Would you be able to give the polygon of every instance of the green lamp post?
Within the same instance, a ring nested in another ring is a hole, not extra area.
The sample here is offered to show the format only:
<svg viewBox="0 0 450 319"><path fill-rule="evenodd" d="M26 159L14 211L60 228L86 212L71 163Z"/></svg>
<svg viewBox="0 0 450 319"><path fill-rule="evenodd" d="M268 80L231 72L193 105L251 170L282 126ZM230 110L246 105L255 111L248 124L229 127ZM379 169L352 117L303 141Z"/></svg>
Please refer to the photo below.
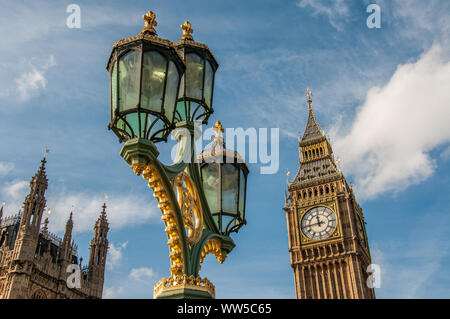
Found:
<svg viewBox="0 0 450 319"><path fill-rule="evenodd" d="M206 150L197 157L194 149L196 133L195 120L206 124L213 111L212 107L214 79L218 64L208 47L193 40L191 25L187 20L181 27L183 31L182 39L177 44L157 37L155 15L151 10L143 16L145 26L140 34L114 43L107 67L110 74L111 100L109 127L124 144L120 154L137 175L142 175L152 189L162 214L168 241L171 276L159 280L154 289L154 298L215 298L215 287L208 279L199 277L202 262L207 254L213 254L221 264L236 245L229 235L245 224L245 199L248 168L237 153L226 149L221 134L223 130L219 121L214 127L217 135L212 144L219 147L212 150ZM158 160L159 152L155 144L166 140L171 132L178 141L178 155L173 164L167 166Z"/></svg>

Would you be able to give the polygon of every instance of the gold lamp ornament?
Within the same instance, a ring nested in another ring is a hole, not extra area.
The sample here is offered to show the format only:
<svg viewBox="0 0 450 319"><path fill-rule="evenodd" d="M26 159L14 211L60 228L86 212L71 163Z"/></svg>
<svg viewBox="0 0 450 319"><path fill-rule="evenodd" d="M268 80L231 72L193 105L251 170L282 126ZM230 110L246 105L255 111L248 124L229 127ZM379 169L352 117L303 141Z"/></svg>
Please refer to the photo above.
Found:
<svg viewBox="0 0 450 319"><path fill-rule="evenodd" d="M183 32L181 39L182 40L189 40L194 41L193 37L192 37L191 33L195 32L194 31L191 27L191 23L189 21L185 21L183 25L180 26Z"/></svg>

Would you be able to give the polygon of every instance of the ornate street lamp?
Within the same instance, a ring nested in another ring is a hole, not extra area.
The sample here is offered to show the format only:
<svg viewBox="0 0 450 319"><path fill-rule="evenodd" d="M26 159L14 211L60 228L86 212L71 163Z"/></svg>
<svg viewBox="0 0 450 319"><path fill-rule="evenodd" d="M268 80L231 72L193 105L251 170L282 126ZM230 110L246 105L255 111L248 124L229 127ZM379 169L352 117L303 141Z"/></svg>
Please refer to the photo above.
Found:
<svg viewBox="0 0 450 319"><path fill-rule="evenodd" d="M205 256L211 253L222 263L235 245L229 234L239 229L245 222L245 192L248 169L236 152L227 151L218 156L206 151L201 155L202 165L196 160L194 131L198 130L193 121L200 120L205 124L213 111L212 106L214 75L218 65L210 50L205 45L193 42L191 25L187 21L182 25L183 33L182 40L175 44L157 37L154 27L156 23L154 13L150 11L144 15L145 27L139 35L119 41L114 45L107 67L110 74L111 96L111 114L109 128L118 136L120 142L125 142L120 153L136 174L141 175L152 189L161 211L168 240L171 277L162 279L154 288L154 298L215 298L215 286L206 278L201 278L198 274ZM158 160L159 152L154 144L166 139L171 132L178 141L177 158L173 164L167 166ZM219 186L213 195L211 191L214 167L217 169ZM222 129L219 121L215 127L218 133L215 139L225 146L221 134ZM219 158L225 159L225 163L211 163Z"/></svg>
<svg viewBox="0 0 450 319"><path fill-rule="evenodd" d="M246 224L245 215L246 182L249 171L247 165L236 151L226 149L224 140L222 136L223 130L221 123L218 120L213 128L216 134L210 149L203 151L199 158L201 161L201 176L203 189L214 220L222 235L228 235L232 232L238 232L239 228Z"/></svg>
<svg viewBox="0 0 450 319"><path fill-rule="evenodd" d="M185 73L181 79L181 84L178 96L175 118L176 121L187 121L201 120L205 125L209 117L213 112L212 104L214 81L215 73L218 67L218 63L212 53L206 45L195 42L191 34L193 30L190 23L187 20L181 27L183 31L182 39L174 45L183 57L186 65L186 69Z"/></svg>
<svg viewBox="0 0 450 319"><path fill-rule="evenodd" d="M185 69L184 61L170 41L158 38L154 28L157 24L155 20L155 14L150 11L143 16L145 22L145 26L139 35L122 40L114 44L108 63L107 68L110 74L111 88L111 114L109 127L119 137L119 141L126 141L136 137L156 142L167 139L173 125L175 103L179 88L180 79Z"/></svg>

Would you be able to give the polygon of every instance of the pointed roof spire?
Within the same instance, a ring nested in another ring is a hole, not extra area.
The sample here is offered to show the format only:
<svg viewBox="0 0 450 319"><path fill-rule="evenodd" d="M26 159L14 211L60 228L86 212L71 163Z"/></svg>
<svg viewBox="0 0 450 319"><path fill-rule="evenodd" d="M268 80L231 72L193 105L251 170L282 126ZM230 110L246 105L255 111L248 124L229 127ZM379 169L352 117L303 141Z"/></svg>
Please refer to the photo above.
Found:
<svg viewBox="0 0 450 319"><path fill-rule="evenodd" d="M73 211L74 209L73 207L75 206L72 206L72 209L70 213L69 218L66 224L67 225L73 225L73 217L72 219L73 215Z"/></svg>
<svg viewBox="0 0 450 319"><path fill-rule="evenodd" d="M45 168L46 169L45 165L46 163L46 156L49 151L49 150L46 146L43 158L41 161L41 164L36 174L33 176L32 181L42 180L41 181L45 183L47 186L47 180Z"/></svg>
<svg viewBox="0 0 450 319"><path fill-rule="evenodd" d="M102 227L100 226L106 226L106 228L108 228L108 224L106 212L106 204L107 194L105 194L105 200L102 206L102 210L98 219L96 223L96 226Z"/></svg>
<svg viewBox="0 0 450 319"><path fill-rule="evenodd" d="M301 142L305 142L319 138L323 137L323 133L318 124L312 107L312 93L308 86L306 95L308 104L308 119L307 123Z"/></svg>

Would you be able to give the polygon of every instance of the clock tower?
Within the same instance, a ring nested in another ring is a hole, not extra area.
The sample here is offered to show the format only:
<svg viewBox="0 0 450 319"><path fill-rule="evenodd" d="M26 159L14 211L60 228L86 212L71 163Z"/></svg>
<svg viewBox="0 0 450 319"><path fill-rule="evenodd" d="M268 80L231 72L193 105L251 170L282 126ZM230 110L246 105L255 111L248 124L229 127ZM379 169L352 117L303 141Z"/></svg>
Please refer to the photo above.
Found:
<svg viewBox="0 0 450 319"><path fill-rule="evenodd" d="M357 204L352 188L348 184L340 169L336 166L331 145L317 123L312 106L311 92L308 87L307 93L309 114L307 124L303 136L299 141L299 169L292 183L288 181L288 194L284 210L286 211L291 265L294 271L294 277L297 299L348 299L375 298L374 289L369 287L367 283L370 275L367 270L371 260L362 208Z"/></svg>

